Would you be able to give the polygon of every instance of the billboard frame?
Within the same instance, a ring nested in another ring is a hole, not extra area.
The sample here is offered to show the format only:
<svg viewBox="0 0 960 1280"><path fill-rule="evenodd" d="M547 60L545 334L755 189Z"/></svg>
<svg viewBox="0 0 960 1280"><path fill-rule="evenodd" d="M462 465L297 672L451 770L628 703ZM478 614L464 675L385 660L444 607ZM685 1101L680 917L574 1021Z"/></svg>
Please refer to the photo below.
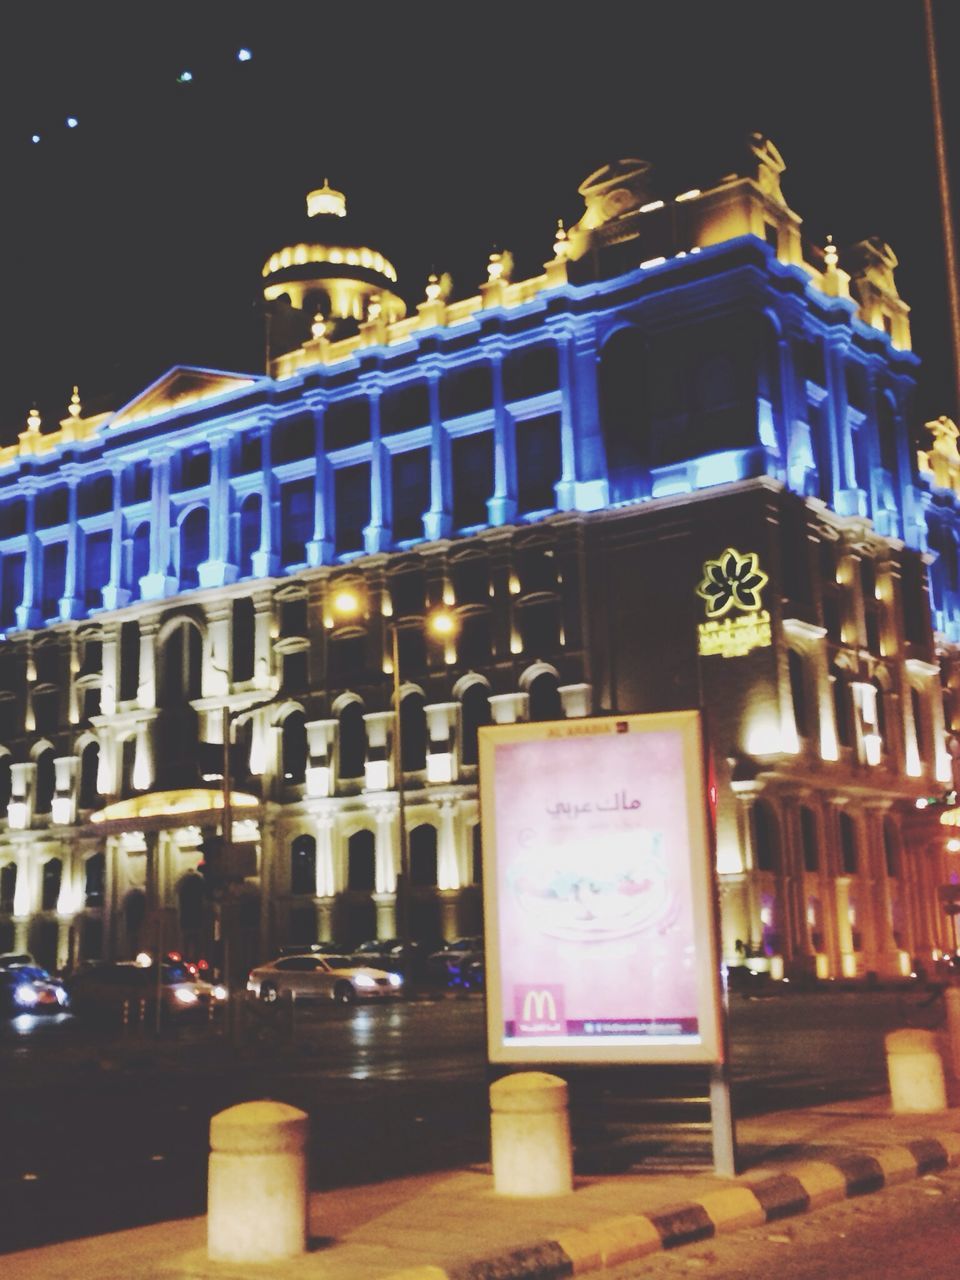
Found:
<svg viewBox="0 0 960 1280"><path fill-rule="evenodd" d="M726 1058L726 1031L722 996L713 825L709 809L706 746L701 713L693 709L673 712L615 715L481 727L479 731L479 768L486 951L487 1048L489 1061L499 1064L569 1063L624 1064L698 1064L718 1067ZM554 1043L535 1037L506 1039L501 946L501 915L498 887L498 840L494 778L496 750L505 744L621 734L665 733L678 733L682 750L688 843L686 854L694 935L698 1035L687 1040L679 1037L617 1043L607 1038L586 1038L583 1044Z"/></svg>

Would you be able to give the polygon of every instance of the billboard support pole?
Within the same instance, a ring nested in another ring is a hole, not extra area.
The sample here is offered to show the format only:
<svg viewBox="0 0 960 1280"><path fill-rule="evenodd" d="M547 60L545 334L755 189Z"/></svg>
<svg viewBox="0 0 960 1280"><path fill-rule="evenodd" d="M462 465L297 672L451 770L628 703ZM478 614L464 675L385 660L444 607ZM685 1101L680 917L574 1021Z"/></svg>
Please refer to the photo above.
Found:
<svg viewBox="0 0 960 1280"><path fill-rule="evenodd" d="M735 1124L732 1102L730 1072L726 1061L711 1065L710 1078L710 1106L713 1162L715 1174L722 1177L735 1177L738 1172L738 1159Z"/></svg>

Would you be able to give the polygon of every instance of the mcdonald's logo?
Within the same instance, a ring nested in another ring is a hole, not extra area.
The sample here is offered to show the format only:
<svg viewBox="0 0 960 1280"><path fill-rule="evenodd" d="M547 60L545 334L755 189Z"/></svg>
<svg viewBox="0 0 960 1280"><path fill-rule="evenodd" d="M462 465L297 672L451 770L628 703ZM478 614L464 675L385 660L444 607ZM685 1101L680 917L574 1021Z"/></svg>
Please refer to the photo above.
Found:
<svg viewBox="0 0 960 1280"><path fill-rule="evenodd" d="M563 987L558 984L544 984L530 985L524 984L514 987L514 1012L516 1031L520 1035L555 1034L564 1032L566 1028Z"/></svg>
<svg viewBox="0 0 960 1280"><path fill-rule="evenodd" d="M552 1022L556 1022L557 1018L556 1000L552 992L546 989L536 989L530 988L523 999L522 1018L524 1022L530 1022L535 1020L542 1021L547 1018Z"/></svg>

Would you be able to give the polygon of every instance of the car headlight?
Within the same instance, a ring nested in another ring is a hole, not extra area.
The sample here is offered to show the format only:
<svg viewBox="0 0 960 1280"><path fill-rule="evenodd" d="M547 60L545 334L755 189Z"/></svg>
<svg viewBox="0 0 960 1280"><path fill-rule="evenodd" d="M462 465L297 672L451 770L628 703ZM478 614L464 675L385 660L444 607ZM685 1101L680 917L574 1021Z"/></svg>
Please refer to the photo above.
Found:
<svg viewBox="0 0 960 1280"><path fill-rule="evenodd" d="M35 1006L38 1000L37 994L33 987L27 984L21 984L14 990L14 998L17 1004L23 1007L27 1008Z"/></svg>
<svg viewBox="0 0 960 1280"><path fill-rule="evenodd" d="M221 985L215 985L212 989L212 995L215 1000L223 1000L227 999L228 993L225 987Z"/></svg>
<svg viewBox="0 0 960 1280"><path fill-rule="evenodd" d="M197 1003L198 999L196 992L189 988L179 987L174 990L174 998L179 1002L186 1005Z"/></svg>
<svg viewBox="0 0 960 1280"><path fill-rule="evenodd" d="M387 976L391 986L398 987L402 985L403 979L401 975L396 973L391 973Z"/></svg>
<svg viewBox="0 0 960 1280"><path fill-rule="evenodd" d="M377 986L376 980L366 974L360 973L355 976L353 980L356 986L369 989Z"/></svg>

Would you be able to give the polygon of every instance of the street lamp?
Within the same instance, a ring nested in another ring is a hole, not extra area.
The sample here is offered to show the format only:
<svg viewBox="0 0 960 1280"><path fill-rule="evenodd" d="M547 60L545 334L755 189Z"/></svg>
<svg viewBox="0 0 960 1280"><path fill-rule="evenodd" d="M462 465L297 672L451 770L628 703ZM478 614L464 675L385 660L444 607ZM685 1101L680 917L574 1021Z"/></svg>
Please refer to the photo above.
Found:
<svg viewBox="0 0 960 1280"><path fill-rule="evenodd" d="M397 792L400 864L395 893L396 928L401 945L401 969L405 984L410 975L410 863L402 753L401 690L399 648L399 629L395 617L381 614L382 620L389 628L391 636L393 699L395 719L392 750L394 778ZM456 634L458 623L456 616L446 609L436 609L426 615L426 629L439 639L448 640ZM332 606L335 616L344 620L355 618L361 613L361 602L355 591L345 588L334 596Z"/></svg>

